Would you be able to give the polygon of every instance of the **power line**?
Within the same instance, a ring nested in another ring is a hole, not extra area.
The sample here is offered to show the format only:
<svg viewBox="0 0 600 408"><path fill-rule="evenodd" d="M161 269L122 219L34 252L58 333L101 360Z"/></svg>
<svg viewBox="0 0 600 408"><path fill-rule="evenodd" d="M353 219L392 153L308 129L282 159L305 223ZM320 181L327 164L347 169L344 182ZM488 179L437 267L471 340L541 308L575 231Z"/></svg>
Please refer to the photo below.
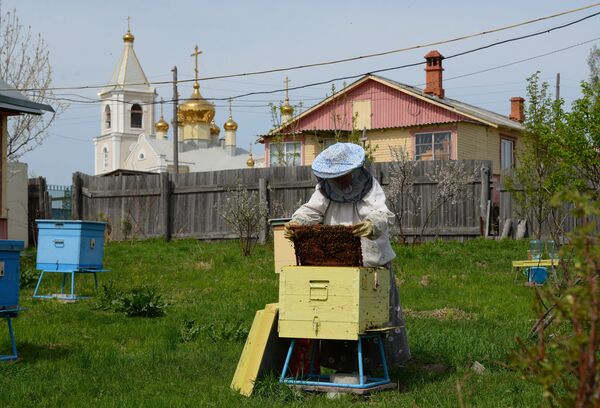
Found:
<svg viewBox="0 0 600 408"><path fill-rule="evenodd" d="M600 6L600 3L594 3L589 5L517 23L503 26L480 32L438 41L405 47L391 50L335 60L279 68L275 68L248 72L198 78L203 81L258 75L271 73L289 71L361 60L428 47L446 44L460 41L515 28L531 24L565 15ZM72 90L91 89L115 87L121 86L121 84L106 84L102 85L88 85L65 87L44 88L47 90ZM535 34L524 36L526 38L544 33L548 33L556 29L563 28L595 16L600 13L595 13L571 23L540 32ZM159 85L172 84L172 81L156 81L152 82L138 83L127 85ZM22 88L21 91L25 91L44 90L39 88ZM193 79L178 81L181 83L195 81ZM0 89L1 92L9 89Z"/></svg>
<svg viewBox="0 0 600 408"><path fill-rule="evenodd" d="M600 36L596 38L544 53L523 59L473 72L443 79L447 81L466 77L490 71L506 67L550 55L600 40ZM334 82L359 78L364 76L370 74L400 69L424 64L424 62L417 62L408 64L376 70L368 73L364 73L342 77L291 87L288 89L293 90L302 89L315 86L324 85ZM539 35L539 33L534 33L529 35L517 37L513 39L499 41L495 43L462 52L446 57L446 59L462 56L473 52L514 41L520 40L535 35ZM248 96L257 95L263 95L283 92L284 88L266 91L255 91L231 97L233 99L240 99ZM66 100L79 103L99 103L103 101L99 99L89 101L77 101L66 98L54 98L46 97L49 99L57 99ZM221 101L225 101L231 99L230 98L205 98L206 100ZM157 101L153 102L139 104L142 105L151 105L161 103ZM421 83L413 86L420 86L425 85ZM166 100L167 104L173 100ZM320 100L323 98L317 98L313 100ZM595 14L597 16L600 12Z"/></svg>

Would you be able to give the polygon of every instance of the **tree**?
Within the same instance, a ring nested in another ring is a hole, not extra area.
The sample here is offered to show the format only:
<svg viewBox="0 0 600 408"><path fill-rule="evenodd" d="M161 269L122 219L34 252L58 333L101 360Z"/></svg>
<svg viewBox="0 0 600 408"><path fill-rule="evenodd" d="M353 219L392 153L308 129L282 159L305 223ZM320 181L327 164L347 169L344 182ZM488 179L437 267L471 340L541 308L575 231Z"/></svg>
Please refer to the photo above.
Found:
<svg viewBox="0 0 600 408"><path fill-rule="evenodd" d="M556 295L548 289L542 289L543 296L555 302L551 310L555 312L552 325L548 327L543 324L538 325L535 341L530 342L518 338L520 349L514 356L513 364L529 377L542 385L544 389L544 397L549 401L551 406L572 407L600 407L600 366L598 362L598 356L600 352L600 289L598 282L600 275L600 239L596 231L595 220L600 219L600 202L591 198L589 193L568 192L555 195L555 204L565 201L574 203L574 214L584 222L571 235L568 245L562 248L561 263L563 268L570 268L568 288ZM544 310L539 296L537 304L540 314ZM569 254L569 260L565 263L564 254Z"/></svg>
<svg viewBox="0 0 600 408"><path fill-rule="evenodd" d="M600 49L595 44L591 49L587 60L590 71L590 81L592 84L600 81Z"/></svg>
<svg viewBox="0 0 600 408"><path fill-rule="evenodd" d="M580 191L589 191L595 200L600 200L600 81L581 82L582 97L573 103L571 111L566 114L564 125L561 129L559 141L560 145L559 156L568 168L573 170L573 183Z"/></svg>
<svg viewBox="0 0 600 408"><path fill-rule="evenodd" d="M52 85L52 72L47 45L39 33L37 36L32 35L31 27L24 28L16 14L16 10L4 13L0 10L0 77L10 85L19 90L35 89L32 91L27 91L26 96L32 101L50 105L54 108L55 112L51 114L39 115L26 115L14 116L9 119L7 146L7 158L15 160L25 153L32 150L40 144L47 135L47 129L55 118L67 108L68 104L57 99L51 89Z"/></svg>
<svg viewBox="0 0 600 408"><path fill-rule="evenodd" d="M531 218L533 227L533 234L540 240L543 225L549 225L550 216L558 220L563 217L562 213L551 206L550 201L553 195L566 183L565 178L568 174L564 166L558 158L560 153L559 132L563 128L564 113L562 107L562 100L554 100L549 93L549 86L547 82L539 83L539 71L528 78L527 93L528 101L525 114L525 130L521 139L523 147L517 151L517 161L518 165L514 171L514 175L507 175L505 179L508 190L512 192L516 203L519 216L524 219ZM561 221L555 221L552 225L562 225Z"/></svg>
<svg viewBox="0 0 600 408"><path fill-rule="evenodd" d="M245 256L249 256L259 233L265 224L268 212L267 203L261 200L256 192L249 191L244 185L238 184L236 188L228 190L227 196L221 206L216 208L225 222L236 234L239 238L242 251Z"/></svg>
<svg viewBox="0 0 600 408"><path fill-rule="evenodd" d="M410 216L419 212L420 208L421 197L417 195L415 187L416 176L415 171L418 162L410 159L410 154L400 147L390 147L390 152L392 156L392 161L389 168L389 182L384 188L391 210L395 215L395 221L398 233L398 237L401 243L406 243L406 235L402 224L406 217Z"/></svg>

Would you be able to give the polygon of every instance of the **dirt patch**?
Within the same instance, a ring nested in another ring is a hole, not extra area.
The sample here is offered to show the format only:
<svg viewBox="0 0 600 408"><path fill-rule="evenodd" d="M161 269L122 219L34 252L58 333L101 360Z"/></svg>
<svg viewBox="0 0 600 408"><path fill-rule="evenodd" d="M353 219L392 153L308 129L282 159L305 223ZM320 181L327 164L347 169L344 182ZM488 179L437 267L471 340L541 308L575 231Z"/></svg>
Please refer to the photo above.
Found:
<svg viewBox="0 0 600 408"><path fill-rule="evenodd" d="M312 226L298 226L293 228L294 232L294 242L297 264L303 266L362 266L361 242L359 237L355 237L352 233L352 226L347 226L314 225Z"/></svg>
<svg viewBox="0 0 600 408"><path fill-rule="evenodd" d="M431 281L430 282L430 278L428 275L424 275L420 280L419 283L421 286L426 287L430 285Z"/></svg>
<svg viewBox="0 0 600 408"><path fill-rule="evenodd" d="M202 261L198 261L195 265L195 269L204 270L209 270L213 269L213 265L214 266L212 261L206 262Z"/></svg>
<svg viewBox="0 0 600 408"><path fill-rule="evenodd" d="M404 310L405 315L409 317L420 318L431 318L441 320L469 320L474 319L478 316L473 313L469 313L459 309L453 308L443 308L439 309L420 311L415 311L408 309Z"/></svg>

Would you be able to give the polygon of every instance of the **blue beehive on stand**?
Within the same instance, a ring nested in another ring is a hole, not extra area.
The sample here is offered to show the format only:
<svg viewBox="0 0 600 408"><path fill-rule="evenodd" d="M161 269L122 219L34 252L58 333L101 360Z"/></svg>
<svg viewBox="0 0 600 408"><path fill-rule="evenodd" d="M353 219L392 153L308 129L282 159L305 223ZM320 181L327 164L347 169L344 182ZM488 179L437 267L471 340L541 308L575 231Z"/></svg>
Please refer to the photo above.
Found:
<svg viewBox="0 0 600 408"><path fill-rule="evenodd" d="M18 357L12 323L12 318L18 316L19 308L20 270L20 252L24 247L23 241L4 240L0 240L0 318L6 319L11 341L11 348L12 354L6 355L0 355L0 361L5 360L13 360Z"/></svg>
<svg viewBox="0 0 600 408"><path fill-rule="evenodd" d="M23 241L4 240L0 240L0 310L13 309L18 308L19 298L20 268L20 252L24 247Z"/></svg>
<svg viewBox="0 0 600 408"><path fill-rule="evenodd" d="M106 223L102 222L70 220L36 220L39 232L38 239L37 268L41 270L67 270L93 268L102 270L104 246L104 231Z"/></svg>
<svg viewBox="0 0 600 408"><path fill-rule="evenodd" d="M104 239L105 222L70 220L36 220L38 231L37 269L42 271L34 293L34 297L55 297L53 296L39 296L37 292L45 272L58 272L64 274L63 284L61 290L62 295L64 292L67 274L71 273L71 294L68 298L75 299L74 290L75 273L94 273L96 289L98 285L96 273L105 271L103 267Z"/></svg>

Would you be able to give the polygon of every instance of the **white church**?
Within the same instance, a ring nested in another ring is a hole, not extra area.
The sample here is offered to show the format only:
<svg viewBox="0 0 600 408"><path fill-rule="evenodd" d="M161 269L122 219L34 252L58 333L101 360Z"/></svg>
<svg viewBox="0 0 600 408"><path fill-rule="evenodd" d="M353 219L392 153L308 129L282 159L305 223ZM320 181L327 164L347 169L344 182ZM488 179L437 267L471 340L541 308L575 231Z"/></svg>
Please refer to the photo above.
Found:
<svg viewBox="0 0 600 408"><path fill-rule="evenodd" d="M129 29L123 37L124 44L121 56L108 85L97 94L101 100L101 135L94 138L95 158L95 175L101 175L118 171L161 172L173 171L174 165L173 140L168 138L169 125L164 119L161 111L161 118L155 123L157 100L156 90L150 84L133 49L134 37ZM225 132L224 138L220 137L220 129L214 121L215 106L201 96L198 80L198 68L197 57L199 53L196 47L196 73L192 96L178 106L178 154L179 172L197 172L262 166L263 158L253 158L251 152L238 147L236 143L237 123L233 120L230 106L229 118L223 125Z"/></svg>

